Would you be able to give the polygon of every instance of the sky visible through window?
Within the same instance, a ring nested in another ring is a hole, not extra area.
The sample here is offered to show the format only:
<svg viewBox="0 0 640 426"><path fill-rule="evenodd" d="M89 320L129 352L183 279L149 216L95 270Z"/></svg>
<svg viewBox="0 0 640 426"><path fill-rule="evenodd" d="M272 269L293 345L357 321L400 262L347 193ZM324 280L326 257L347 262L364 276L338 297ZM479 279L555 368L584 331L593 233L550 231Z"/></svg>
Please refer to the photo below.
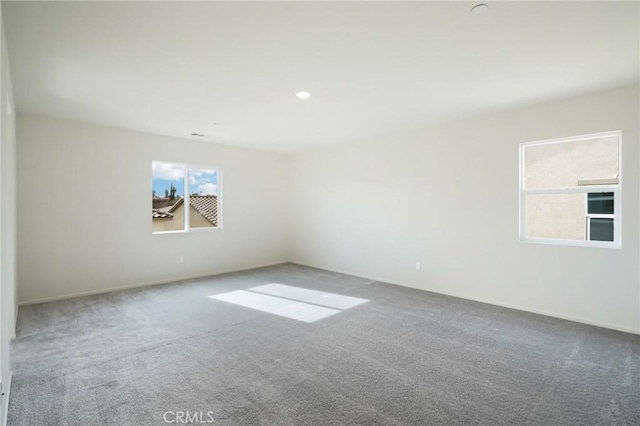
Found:
<svg viewBox="0 0 640 426"><path fill-rule="evenodd" d="M217 175L217 171L214 169L201 169L189 168L189 189L191 194L206 195L218 195Z"/></svg>
<svg viewBox="0 0 640 426"><path fill-rule="evenodd" d="M183 165L179 164L153 162L153 176L152 189L156 197L164 197L171 192L172 185L175 189L175 197L184 197L184 187L185 169ZM188 176L189 182L189 190L191 194L208 195L217 195L218 182L216 169L204 169L190 168Z"/></svg>

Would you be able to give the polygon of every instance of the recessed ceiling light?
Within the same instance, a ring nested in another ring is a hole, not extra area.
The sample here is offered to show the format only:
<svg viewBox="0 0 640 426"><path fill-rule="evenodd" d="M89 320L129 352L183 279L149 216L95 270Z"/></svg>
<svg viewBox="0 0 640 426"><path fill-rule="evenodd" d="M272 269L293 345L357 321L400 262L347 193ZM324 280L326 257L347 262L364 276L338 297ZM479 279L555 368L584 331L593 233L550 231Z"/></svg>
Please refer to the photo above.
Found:
<svg viewBox="0 0 640 426"><path fill-rule="evenodd" d="M299 99L307 99L312 95L308 92L304 91L299 91L301 92L297 92L296 95Z"/></svg>
<svg viewBox="0 0 640 426"><path fill-rule="evenodd" d="M487 4L478 4L471 9L471 13L475 15L483 15L489 12L489 8Z"/></svg>

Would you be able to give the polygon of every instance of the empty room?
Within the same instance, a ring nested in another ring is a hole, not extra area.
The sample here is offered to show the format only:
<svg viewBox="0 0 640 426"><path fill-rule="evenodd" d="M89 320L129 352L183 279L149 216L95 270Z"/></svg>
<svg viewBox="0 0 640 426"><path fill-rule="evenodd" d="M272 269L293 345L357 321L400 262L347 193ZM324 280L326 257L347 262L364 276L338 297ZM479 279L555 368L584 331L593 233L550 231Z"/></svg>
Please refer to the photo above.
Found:
<svg viewBox="0 0 640 426"><path fill-rule="evenodd" d="M640 425L640 1L498 1L494 2L312 1L2 1L0 36L0 426L46 426L206 424L249 425Z"/></svg>

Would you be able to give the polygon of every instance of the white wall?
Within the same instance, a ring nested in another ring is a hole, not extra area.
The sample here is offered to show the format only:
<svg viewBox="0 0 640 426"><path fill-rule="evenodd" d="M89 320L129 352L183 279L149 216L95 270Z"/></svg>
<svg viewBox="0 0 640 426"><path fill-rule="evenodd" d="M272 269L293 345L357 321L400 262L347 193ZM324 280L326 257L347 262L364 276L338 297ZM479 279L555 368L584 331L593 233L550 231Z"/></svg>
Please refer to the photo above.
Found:
<svg viewBox="0 0 640 426"><path fill-rule="evenodd" d="M13 97L9 61L3 24L0 11L0 42L1 46L0 67L1 80L0 85L0 229L0 374L2 378L1 393L5 394L0 399L0 425L5 418L8 401L8 388L10 377L9 341L15 332L15 317L17 313L16 286L15 274L16 270L16 225L16 155L15 116L13 112Z"/></svg>
<svg viewBox="0 0 640 426"><path fill-rule="evenodd" d="M625 88L458 122L350 146L293 155L291 167L291 258L296 262L433 291L640 333L639 208L639 87ZM622 249L587 248L520 243L518 237L518 143L621 129L623 133ZM422 271L417 271L414 264L422 261Z"/></svg>
<svg viewBox="0 0 640 426"><path fill-rule="evenodd" d="M19 300L28 302L270 264L288 260L433 291L640 333L639 122L638 85L430 128L360 144L288 156L234 148L26 115L18 116ZM623 133L623 246L622 250L527 244L518 242L518 145L523 142L621 129ZM222 167L224 185L224 231L152 236L149 214L150 164L152 160L204 163ZM422 271L414 270L417 261L422 262Z"/></svg>
<svg viewBox="0 0 640 426"><path fill-rule="evenodd" d="M49 118L18 114L18 296L21 303L107 290L115 288L203 275L287 261L289 200L288 175L288 160L286 155L242 149L77 123ZM193 163L220 167L222 175L222 194L224 229L190 233L153 235L150 212L151 160ZM179 263L179 256L184 256L184 263Z"/></svg>

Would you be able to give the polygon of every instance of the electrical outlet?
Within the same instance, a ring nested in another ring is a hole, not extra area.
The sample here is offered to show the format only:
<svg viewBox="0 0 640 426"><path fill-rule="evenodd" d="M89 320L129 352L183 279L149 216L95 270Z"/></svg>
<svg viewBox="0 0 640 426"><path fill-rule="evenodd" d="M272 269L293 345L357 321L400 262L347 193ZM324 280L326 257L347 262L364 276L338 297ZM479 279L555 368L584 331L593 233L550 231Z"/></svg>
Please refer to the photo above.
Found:
<svg viewBox="0 0 640 426"><path fill-rule="evenodd" d="M421 262L416 262L416 270L421 270Z"/></svg>

